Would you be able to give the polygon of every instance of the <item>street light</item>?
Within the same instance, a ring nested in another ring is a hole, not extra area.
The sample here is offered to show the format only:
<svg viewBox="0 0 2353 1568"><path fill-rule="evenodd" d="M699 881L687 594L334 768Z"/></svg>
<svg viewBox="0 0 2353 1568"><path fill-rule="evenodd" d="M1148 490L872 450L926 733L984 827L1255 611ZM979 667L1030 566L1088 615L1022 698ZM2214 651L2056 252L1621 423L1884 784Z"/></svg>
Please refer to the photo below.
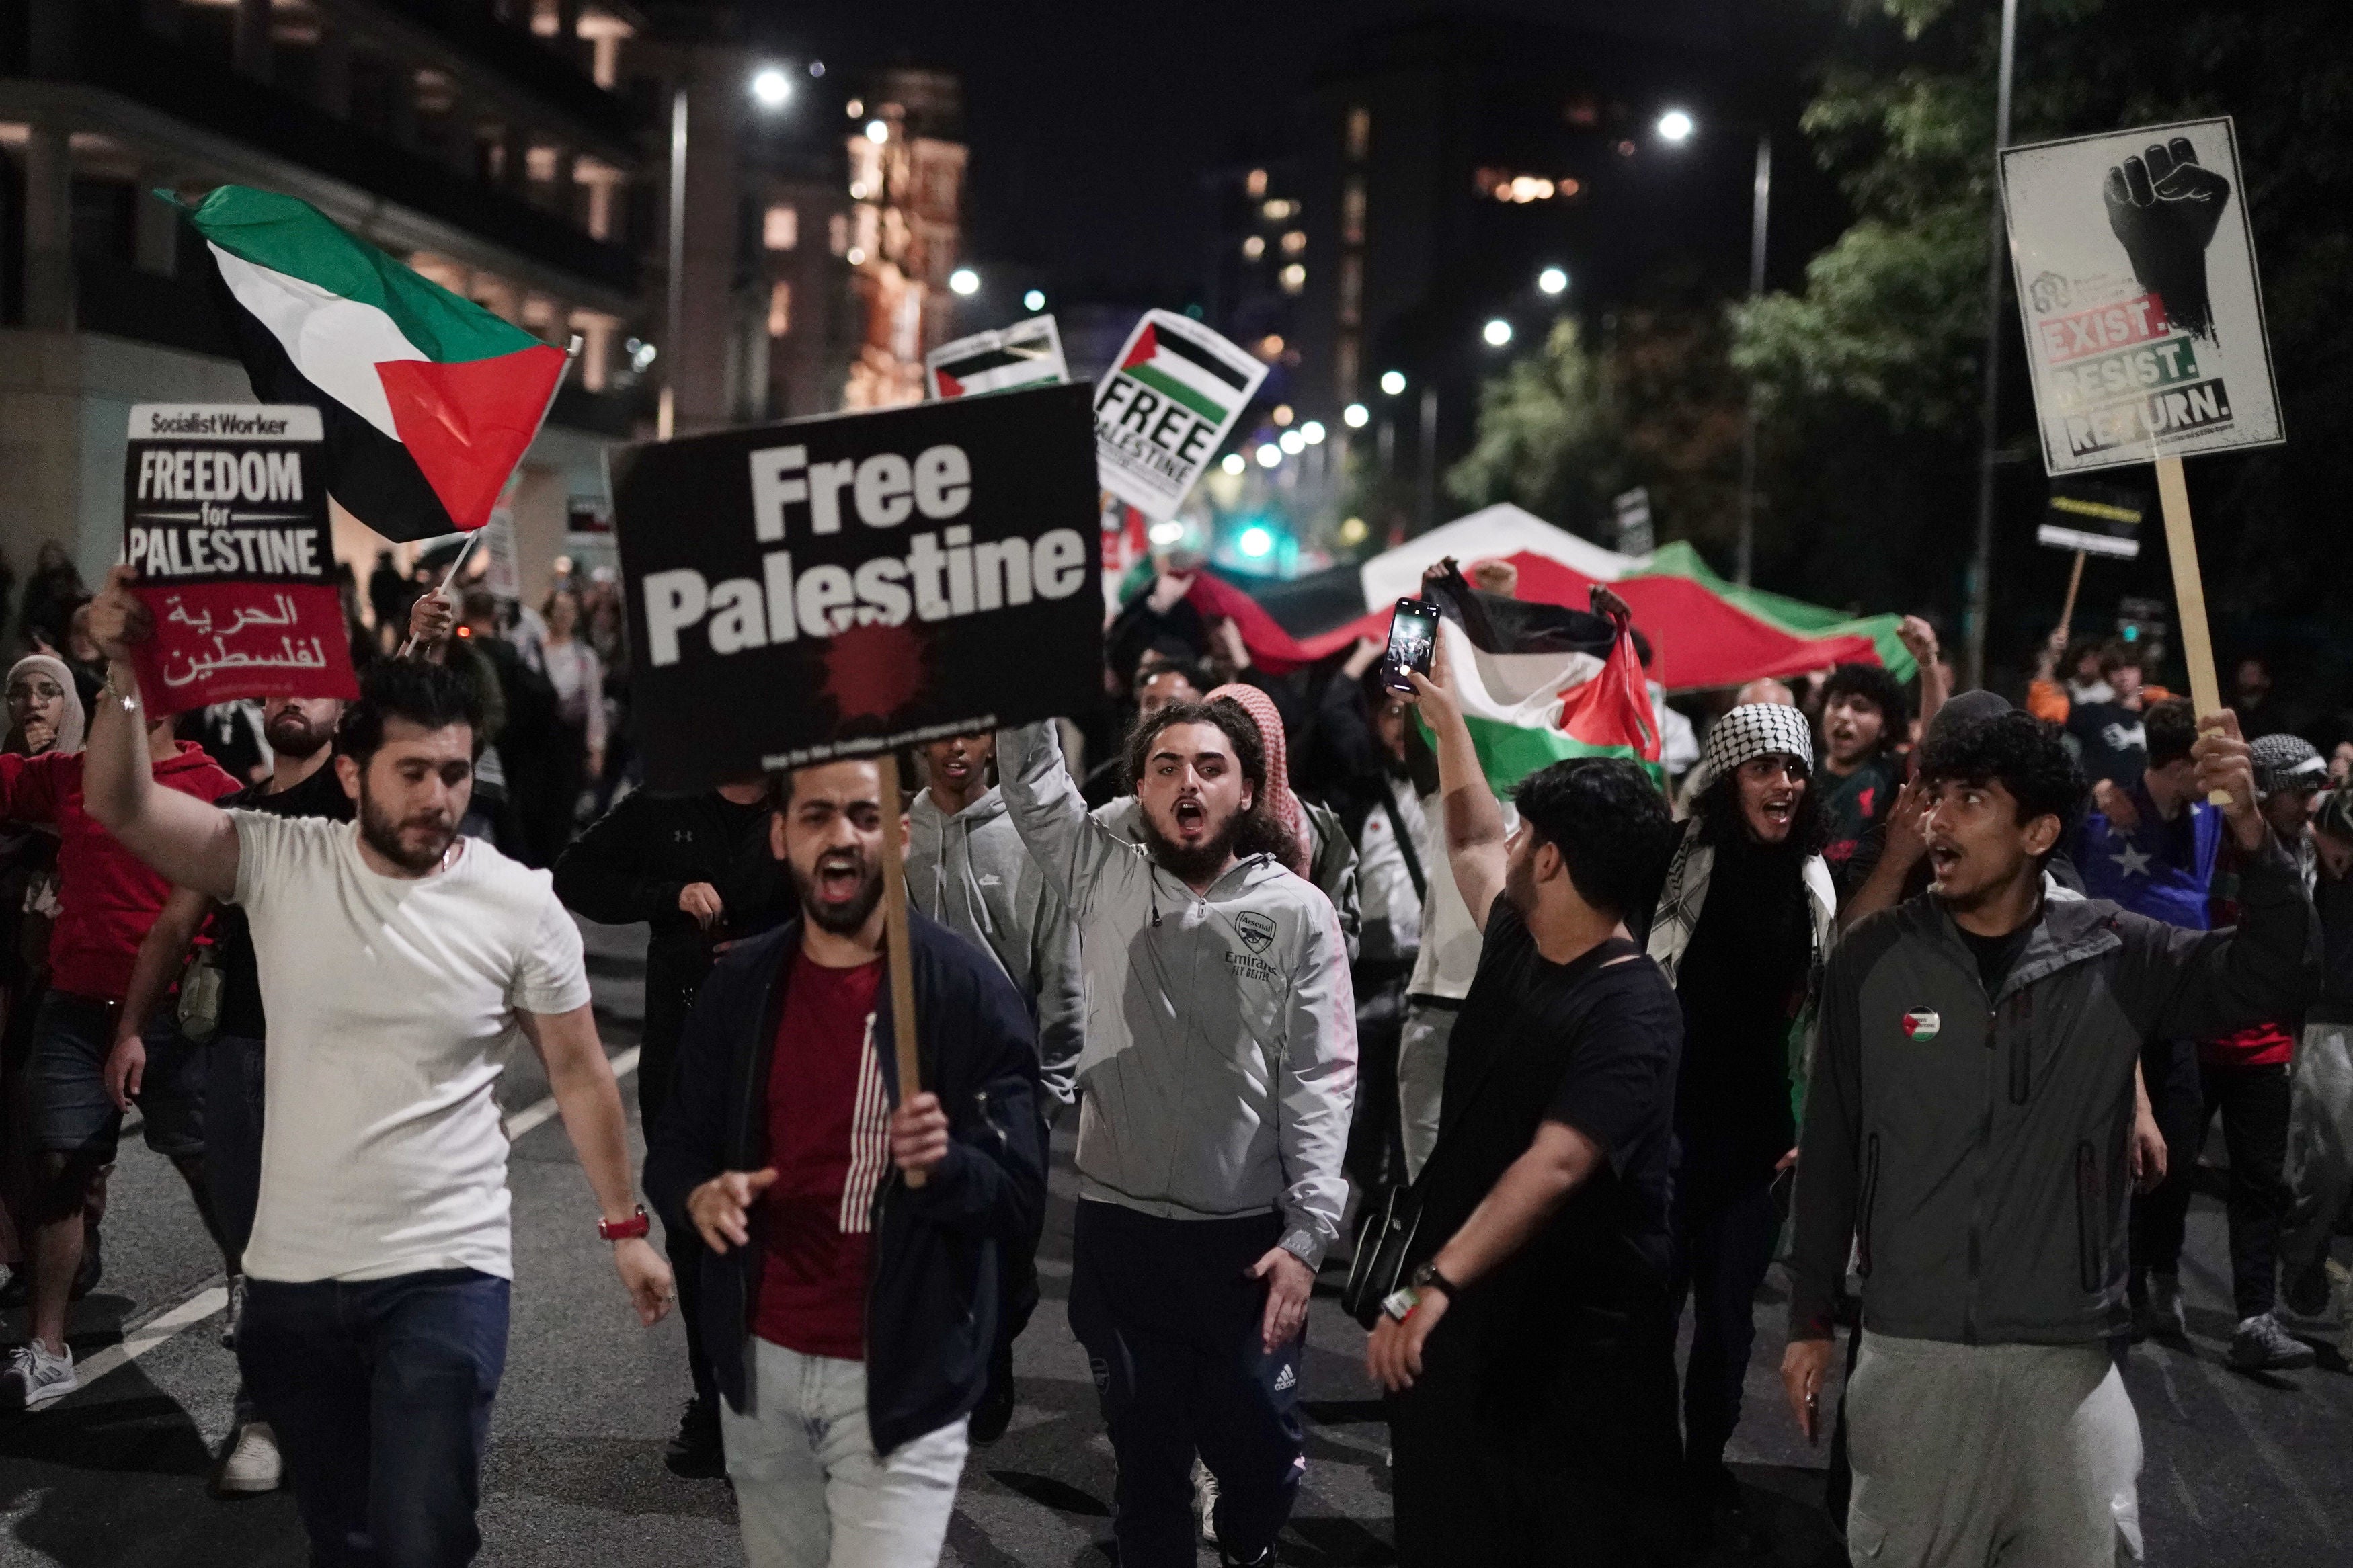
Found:
<svg viewBox="0 0 2353 1568"><path fill-rule="evenodd" d="M1295 456L1303 451L1307 443L1300 432L1293 430L1284 430L1279 437L1277 444L1284 455Z"/></svg>
<svg viewBox="0 0 2353 1568"><path fill-rule="evenodd" d="M1227 474L1236 476L1241 475L1246 470L1247 461L1240 452L1229 452L1222 458L1220 466Z"/></svg>
<svg viewBox="0 0 2353 1568"><path fill-rule="evenodd" d="M1537 279L1537 286L1541 292L1548 296L1556 296L1566 291L1569 284L1568 275L1562 268L1549 267L1540 272Z"/></svg>
<svg viewBox="0 0 2353 1568"><path fill-rule="evenodd" d="M1271 532L1263 526L1254 524L1241 531L1236 541L1236 550L1245 557L1255 559L1264 557L1272 552L1274 542Z"/></svg>
<svg viewBox="0 0 2353 1568"><path fill-rule="evenodd" d="M977 292L981 285L979 276L971 268L958 268L952 272L948 279L949 288L957 295L968 297Z"/></svg>
<svg viewBox="0 0 2353 1568"><path fill-rule="evenodd" d="M1691 138L1696 128L1694 119L1682 109L1670 109L1662 114L1656 122L1655 129L1661 138L1671 144L1680 145Z"/></svg>
<svg viewBox="0 0 2353 1568"><path fill-rule="evenodd" d="M1503 348L1513 341L1514 330L1510 321L1499 317L1488 321L1483 327L1482 335L1485 342L1492 347Z"/></svg>
<svg viewBox="0 0 2353 1568"><path fill-rule="evenodd" d="M1280 465L1282 455L1276 443L1267 442L1259 446L1256 450L1257 462L1263 468L1271 469Z"/></svg>
<svg viewBox="0 0 2353 1568"><path fill-rule="evenodd" d="M869 140L878 143L887 142L889 131L887 122L879 119L869 121L865 127L865 134Z"/></svg>
<svg viewBox="0 0 2353 1568"><path fill-rule="evenodd" d="M1368 408L1363 403L1350 403L1343 411L1342 418L1345 425L1351 429L1360 429L1368 424L1370 416Z"/></svg>
<svg viewBox="0 0 2353 1568"><path fill-rule="evenodd" d="M782 68L772 66L760 70L751 79L750 89L752 96L762 108L771 110L781 109L790 100L794 90L792 81Z"/></svg>
<svg viewBox="0 0 2353 1568"><path fill-rule="evenodd" d="M1383 373L1379 379L1379 389L1386 395L1393 396L1402 394L1406 389L1408 384L1406 375L1400 371L1393 369Z"/></svg>
<svg viewBox="0 0 2353 1568"><path fill-rule="evenodd" d="M1304 441L1310 445L1321 444L1326 437L1326 429L1320 421L1309 420L1301 426L1300 434Z"/></svg>
<svg viewBox="0 0 2353 1568"><path fill-rule="evenodd" d="M1044 310L1046 302L1046 297L1042 290L1033 288L1025 292L1022 301L1024 308L1034 312Z"/></svg>

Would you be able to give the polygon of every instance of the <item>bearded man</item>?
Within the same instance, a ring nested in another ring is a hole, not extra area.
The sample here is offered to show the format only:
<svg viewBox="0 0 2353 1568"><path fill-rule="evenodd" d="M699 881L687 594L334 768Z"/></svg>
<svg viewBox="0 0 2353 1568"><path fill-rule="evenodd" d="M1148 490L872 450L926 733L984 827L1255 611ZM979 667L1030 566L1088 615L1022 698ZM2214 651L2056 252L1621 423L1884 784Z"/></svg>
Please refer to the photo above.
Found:
<svg viewBox="0 0 2353 1568"><path fill-rule="evenodd" d="M1283 836L1264 808L1270 779L1258 727L1233 704L1178 702L1138 721L1126 747L1145 842L1134 843L1090 817L1049 724L1004 731L997 741L1004 796L1019 834L1079 928L1087 1012L1078 1070L1080 1188L1069 1310L1073 1331L1088 1351L1118 1465L1114 1528L1123 1563L1140 1568L1194 1563L1191 1461L1196 1450L1219 1485L1214 1526L1223 1563L1268 1563L1305 1469L1295 1402L1307 1302L1317 1268L1337 1235L1346 1189L1340 1171L1356 1083L1355 1010L1345 942L1331 900L1282 865Z"/></svg>

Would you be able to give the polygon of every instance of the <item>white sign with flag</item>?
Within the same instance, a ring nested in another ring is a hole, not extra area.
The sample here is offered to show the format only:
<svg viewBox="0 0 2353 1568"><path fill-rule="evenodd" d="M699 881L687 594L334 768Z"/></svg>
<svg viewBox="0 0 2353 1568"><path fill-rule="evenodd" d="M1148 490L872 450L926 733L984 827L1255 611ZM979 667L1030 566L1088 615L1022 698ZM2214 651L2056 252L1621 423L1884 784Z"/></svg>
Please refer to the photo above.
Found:
<svg viewBox="0 0 2353 1568"><path fill-rule="evenodd" d="M1207 327L1187 318L1157 310L1145 312L1096 392L1094 408L1099 478L1102 486L1153 521L1175 514L1267 374L1267 365Z"/></svg>
<svg viewBox="0 0 2353 1568"><path fill-rule="evenodd" d="M936 400L1036 385L1066 384L1070 379L1054 317L1043 314L1000 331L983 331L943 344L924 356L926 395Z"/></svg>
<svg viewBox="0 0 2353 1568"><path fill-rule="evenodd" d="M492 511L483 531L488 562L483 584L494 596L506 601L520 601L522 595L518 556L513 521L514 487L512 480Z"/></svg>
<svg viewBox="0 0 2353 1568"><path fill-rule="evenodd" d="M2048 473L2058 475L2284 441L2232 123L2219 118L2010 148L2000 154L2003 198Z"/></svg>

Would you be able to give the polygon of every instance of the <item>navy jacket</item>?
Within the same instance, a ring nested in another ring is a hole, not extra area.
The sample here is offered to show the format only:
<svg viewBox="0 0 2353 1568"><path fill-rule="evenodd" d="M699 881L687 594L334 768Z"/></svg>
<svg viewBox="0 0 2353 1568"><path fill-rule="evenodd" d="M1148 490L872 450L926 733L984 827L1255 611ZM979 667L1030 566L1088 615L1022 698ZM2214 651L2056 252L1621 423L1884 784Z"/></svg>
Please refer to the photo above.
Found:
<svg viewBox="0 0 2353 1568"><path fill-rule="evenodd" d="M1045 1154L1033 1027L1026 1005L990 958L936 922L910 911L923 1086L938 1095L950 1120L952 1150L921 1190L909 1190L894 1165L875 1195L866 1302L866 1370L870 1431L878 1455L967 1415L984 1389L1008 1248L1032 1247L1045 1194ZM673 1099L651 1136L644 1183L668 1229L691 1236L685 1200L696 1186L724 1171L756 1171L767 1164L768 1081L790 960L802 937L799 919L736 946L717 963L688 1017ZM754 1206L749 1247L702 1255L701 1328L723 1394L739 1413L750 1409L749 1348L765 1252L763 1210ZM885 1082L898 1100L889 984L881 986L873 1027Z"/></svg>

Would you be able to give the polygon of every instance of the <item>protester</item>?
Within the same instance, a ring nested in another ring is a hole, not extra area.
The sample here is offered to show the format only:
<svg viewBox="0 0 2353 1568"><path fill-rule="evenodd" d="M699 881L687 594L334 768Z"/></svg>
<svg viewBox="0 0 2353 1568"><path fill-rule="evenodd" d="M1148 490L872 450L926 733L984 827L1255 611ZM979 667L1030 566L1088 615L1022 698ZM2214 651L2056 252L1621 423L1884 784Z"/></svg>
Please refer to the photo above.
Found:
<svg viewBox="0 0 2353 1568"><path fill-rule="evenodd" d="M368 601L375 621L379 649L385 653L396 652L409 618L410 608L416 595L413 585L398 572L391 549L379 550L366 584Z"/></svg>
<svg viewBox="0 0 2353 1568"><path fill-rule="evenodd" d="M259 1193L265 1099L267 1026L250 929L241 909L218 909L209 894L175 887L138 950L106 1068L109 1089L120 1109L139 1094L145 1066L144 1037L156 1010L176 982L181 987L181 1023L195 1037L189 1008L210 1005L206 1045L206 1178L230 1260L225 1345L233 1350L248 1289L241 1259L250 1239ZM273 762L269 777L220 799L220 807L349 823L353 808L331 762L334 735L345 706L340 700L282 698L270 701L263 722ZM238 1495L275 1490L282 1480L282 1463L272 1429L256 1415L248 1390L240 1381L231 1428L212 1483L218 1493ZM209 917L211 942L199 963L217 980L216 988L183 979L183 965Z"/></svg>
<svg viewBox="0 0 2353 1568"><path fill-rule="evenodd" d="M2091 784L2107 782L2127 786L2145 768L2147 745L2142 719L2147 707L2171 696L2165 689L2144 684L2145 650L2136 642L2113 638L2100 649L2099 671L2107 694L2073 699L2052 680L2056 662L2065 645L2064 630L2055 632L2040 655L2026 706L2034 716L2061 724L2080 752L2083 770Z"/></svg>
<svg viewBox="0 0 2353 1568"><path fill-rule="evenodd" d="M725 1403L720 1418L751 1568L818 1568L826 1563L917 1568L938 1561L967 1447L966 1417L982 1394L995 1329L998 1281L1009 1253L1032 1245L1045 1189L1034 1037L1027 1007L987 955L918 912L907 916L918 1047L928 1088L899 1081L883 970L883 811L879 767L863 760L805 768L772 784L770 845L798 893L798 919L736 945L717 963L687 1023L673 1105L658 1128L646 1174L667 1226L702 1235L703 1338Z"/></svg>
<svg viewBox="0 0 2353 1568"><path fill-rule="evenodd" d="M1901 775L1896 746L1909 736L1907 705L1901 685L1879 665L1842 664L1836 667L1824 685L1820 726L1823 744L1816 778L1826 836L1823 855L1841 900L1852 891L1856 880L1850 875L1852 857L1891 809Z"/></svg>
<svg viewBox="0 0 2353 1568"><path fill-rule="evenodd" d="M1820 855L1821 816L1811 786L1812 741L1805 718L1793 707L1760 704L1733 709L1709 731L1695 811L1684 827L1651 926L1647 949L1678 994L1684 1030L1674 1098L1673 1313L1688 1292L1694 1301L1694 1334L1683 1384L1684 1462L1694 1494L1726 1529L1749 1532L1724 1452L1737 1421L1754 1332L1754 1301L1768 1268L1783 1218L1778 1178L1793 1164L1803 1070L1801 1053L1821 963L1834 936L1835 894Z"/></svg>
<svg viewBox="0 0 2353 1568"><path fill-rule="evenodd" d="M2290 731L2284 709L2274 700L2273 674L2266 658L2251 652L2237 660L2230 705L2238 716L2243 734L2258 738Z"/></svg>
<svg viewBox="0 0 2353 1568"><path fill-rule="evenodd" d="M2231 1365L2243 1371L2282 1371L2313 1364L2313 1348L2289 1334L2274 1316L2280 1235L2293 1202L2285 1170L2291 1110L2291 1062L2302 1018L2289 1013L2196 1043L2200 1100L2188 1146L2202 1146L2209 1125L2219 1111L2230 1162L2226 1202L2236 1325L2228 1352ZM2260 807L2276 840L2298 868L2309 890L2314 885L2315 854L2308 821L2312 802L2325 777L2325 766L2314 747L2295 735L2259 734L2250 748ZM2224 845L2213 883L2212 924L2218 928L2242 923L2237 891L2241 870L2234 845Z"/></svg>
<svg viewBox="0 0 2353 1568"><path fill-rule="evenodd" d="M931 742L923 748L926 784L910 807L905 873L911 905L990 955L1024 1001L1037 1034L1042 1111L1050 1119L1076 1098L1073 1079L1082 1046L1083 1014L1078 933L1069 910L1024 847L993 778L996 736L987 731ZM987 1391L973 1415L972 1441L986 1444L1002 1436L1013 1412L1012 1347L1038 1302L1033 1260L1038 1236L1009 1257Z"/></svg>
<svg viewBox="0 0 2353 1568"><path fill-rule="evenodd" d="M216 808L158 787L130 722L141 708L126 651L146 620L118 566L93 616L93 633L111 658L109 696L90 735L90 810L132 852L173 881L242 908L251 927L270 1043L259 1201L244 1260L248 1283L237 1358L260 1415L276 1434L315 1555L322 1562L466 1563L476 1553L480 1466L506 1346L511 1256L505 1137L494 1092L504 1053L518 1028L535 1045L642 1322L655 1322L670 1305L670 1271L645 1240L645 1211L632 1204L623 1111L590 1008L579 935L546 880L456 832L466 805L478 711L468 682L442 667L398 659L374 666L343 726L334 768L357 808L354 824Z"/></svg>
<svg viewBox="0 0 2353 1568"><path fill-rule="evenodd" d="M553 889L568 909L606 925L644 922L650 927L637 1087L641 1127L649 1150L674 1090L680 1048L690 1011L719 953L735 942L783 924L798 906L768 846L770 816L765 782L754 779L685 795L634 792L567 847L554 868ZM677 1283L692 1391L676 1433L663 1450L666 1467L685 1478L708 1478L724 1474L717 1386L702 1333L700 1301L702 1245L692 1229L664 1221L664 1241Z"/></svg>
<svg viewBox="0 0 2353 1568"><path fill-rule="evenodd" d="M1442 654L1429 678L1412 677L1420 710L1436 735L1450 869L1484 941L1448 1059L1444 1127L1416 1185L1410 1284L1390 1299L1367 1346L1367 1368L1389 1393L1398 1557L1413 1564L1668 1562L1682 1539L1668 1213L1676 1058L1683 1031L1671 984L1630 937L1625 916L1654 889L1673 833L1663 797L1640 767L1620 760L1570 760L1532 773L1515 791L1522 825L1508 833L1458 710Z"/></svg>
<svg viewBox="0 0 2353 1568"><path fill-rule="evenodd" d="M2047 899L2041 868L2081 806L2082 778L2052 730L2021 713L1941 726L1923 750L1931 893L1850 930L1828 962L1798 1167L1785 1391L1802 1430L1816 1436L1820 1388L1832 1353L1831 1306L1853 1260L1863 1283L1863 1342L1847 1394L1854 1482L1847 1534L1856 1562L1923 1564L2009 1559L2085 1563L2139 1559L2138 1428L2108 1343L2126 1328L2124 1199L2137 1168L2132 1068L2144 1039L2207 1034L2300 1005L2311 979L2310 920L2298 880L2257 808L2247 748L2226 712L2194 749L2197 788L2229 791L2229 829L2248 858L2242 888L2247 921L2235 934L2185 931L2099 901Z"/></svg>
<svg viewBox="0 0 2353 1568"><path fill-rule="evenodd" d="M1136 722L1173 704L1199 702L1216 681L1180 647L1156 644L1142 657L1132 679L1128 706ZM1091 808L1101 808L1130 792L1130 782L1123 775L1125 765L1123 745L1128 724L1108 732L1118 739L1104 747L1104 758L1089 769L1083 780L1081 793Z"/></svg>
<svg viewBox="0 0 2353 1568"><path fill-rule="evenodd" d="M2326 963L2322 994L2307 1011L2293 1070L2287 1172L2293 1195L2280 1242L2284 1299L2292 1310L2310 1318L2331 1310L2353 1326L2353 1300L2333 1301L2328 1258L2332 1237L2353 1203L2353 795L2339 787L2321 798L2309 826L2316 863L2312 895L2324 934Z"/></svg>
<svg viewBox="0 0 2353 1568"><path fill-rule="evenodd" d="M1146 846L1136 846L1089 817L1050 725L1031 724L999 734L1005 798L1021 838L1080 924L1087 1007L1076 1162L1081 1180L1070 1300L1071 1326L1092 1357L1119 1468L1113 1525L1123 1564L1137 1568L1194 1562L1188 1466L1197 1451L1220 1489L1213 1523L1222 1561L1267 1563L1304 1472L1297 1385L1308 1295L1324 1252L1337 1239L1345 1191L1340 1171L1355 1078L1354 1007L1338 916L1330 902L1281 864L1297 842L1268 812L1273 780L1258 726L1236 703L1169 706L1136 726L1126 748Z"/></svg>
<svg viewBox="0 0 2353 1568"><path fill-rule="evenodd" d="M49 944L49 980L33 1026L29 1067L30 1145L37 1160L26 1208L30 1335L0 1374L0 1408L43 1409L79 1386L64 1331L69 1299L78 1282L95 1282L97 1232L86 1216L117 1152L123 1113L108 1092L104 1065L113 1038L112 1016L126 993L139 945L166 900L170 886L112 835L85 801L87 752L52 750L37 756L0 755L0 818L18 825L53 826L58 834L59 906ZM167 1023L153 1030L139 1100L148 1148L169 1160L187 1184L201 1220L227 1263L232 1256L213 1208L205 1172L205 1057ZM164 790L208 803L239 787L192 742L176 742L169 719L144 727L143 753Z"/></svg>
<svg viewBox="0 0 2353 1568"><path fill-rule="evenodd" d="M1796 706L1796 699L1789 687L1782 681L1767 678L1750 681L1741 686L1735 694L1735 706L1766 703Z"/></svg>
<svg viewBox="0 0 2353 1568"><path fill-rule="evenodd" d="M607 741L604 670L596 653L580 635L581 606L574 594L560 590L549 595L543 611L545 629L540 644L541 670L554 689L557 706L551 756L554 776L546 787L543 808L548 816L539 829L539 839L551 864L572 837L581 795L586 785L603 775Z"/></svg>

